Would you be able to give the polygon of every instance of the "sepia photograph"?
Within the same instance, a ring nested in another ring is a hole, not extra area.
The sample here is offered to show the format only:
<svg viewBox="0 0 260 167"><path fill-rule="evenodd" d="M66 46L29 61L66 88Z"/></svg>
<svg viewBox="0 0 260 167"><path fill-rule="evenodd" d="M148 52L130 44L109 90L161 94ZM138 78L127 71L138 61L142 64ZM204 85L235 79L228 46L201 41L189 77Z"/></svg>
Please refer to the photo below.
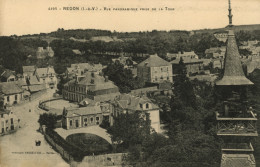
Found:
<svg viewBox="0 0 260 167"><path fill-rule="evenodd" d="M260 0L135 0L129 1L115 0L0 0L0 167L260 167L260 124L259 120L260 110Z"/></svg>

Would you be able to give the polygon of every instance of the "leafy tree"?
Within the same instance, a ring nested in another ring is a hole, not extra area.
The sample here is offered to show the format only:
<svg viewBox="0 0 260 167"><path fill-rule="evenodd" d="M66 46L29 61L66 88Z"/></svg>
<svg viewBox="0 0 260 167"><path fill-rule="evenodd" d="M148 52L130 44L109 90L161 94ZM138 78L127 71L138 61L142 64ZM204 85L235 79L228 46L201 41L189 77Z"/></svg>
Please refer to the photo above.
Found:
<svg viewBox="0 0 260 167"><path fill-rule="evenodd" d="M146 113L144 118L142 115L143 115L141 111L137 111L133 113L131 113L121 114L114 118L114 121L113 126L109 127L107 131L111 136L112 142L116 144L119 144L124 143L125 147L129 149L129 146L134 146L142 143L146 137L146 136L150 134L151 130L150 120L148 115Z"/></svg>
<svg viewBox="0 0 260 167"><path fill-rule="evenodd" d="M38 121L40 125L46 125L46 127L51 129L55 129L55 125L58 119L58 116L56 114L52 114L44 113L42 114L41 114Z"/></svg>

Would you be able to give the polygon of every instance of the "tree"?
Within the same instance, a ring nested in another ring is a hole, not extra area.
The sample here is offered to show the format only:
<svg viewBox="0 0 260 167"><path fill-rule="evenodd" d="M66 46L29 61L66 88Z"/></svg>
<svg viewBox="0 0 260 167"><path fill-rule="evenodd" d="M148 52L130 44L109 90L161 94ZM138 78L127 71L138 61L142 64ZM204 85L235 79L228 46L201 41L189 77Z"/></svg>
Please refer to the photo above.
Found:
<svg viewBox="0 0 260 167"><path fill-rule="evenodd" d="M61 75L59 83L57 85L57 89L58 89L57 93L60 94L62 94L62 89L63 91L64 84L65 84L70 80L67 78L65 78L62 76Z"/></svg>
<svg viewBox="0 0 260 167"><path fill-rule="evenodd" d="M41 114L38 121L40 125L44 125L48 128L53 129L55 128L55 125L58 119L58 116L56 114L52 114L44 113L42 114Z"/></svg>
<svg viewBox="0 0 260 167"><path fill-rule="evenodd" d="M146 113L143 118L143 114L141 111L137 111L133 113L131 113L121 114L114 118L114 121L113 126L109 127L107 131L111 136L112 142L116 144L121 144L123 143L126 148L128 148L135 145L142 144L142 143L148 134L149 135L151 131L151 128L149 116Z"/></svg>

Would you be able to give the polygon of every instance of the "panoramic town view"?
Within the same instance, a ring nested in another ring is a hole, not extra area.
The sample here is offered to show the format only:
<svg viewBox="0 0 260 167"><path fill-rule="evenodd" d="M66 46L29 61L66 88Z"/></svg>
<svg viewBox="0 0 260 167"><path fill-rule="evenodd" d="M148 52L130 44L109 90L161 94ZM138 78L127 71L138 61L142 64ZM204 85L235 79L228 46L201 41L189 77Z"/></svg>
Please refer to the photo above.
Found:
<svg viewBox="0 0 260 167"><path fill-rule="evenodd" d="M0 36L0 167L22 167L26 166L51 167L102 167L106 166L117 167L253 167L260 166L260 155L259 120L260 110L260 24L248 25L233 25L232 2L227 0L228 7L225 11L228 16L226 20L226 27L215 29L205 29L189 31L181 30L164 31L158 30L134 32L122 32L94 29L72 29L68 30L61 28L49 33L21 35Z"/></svg>

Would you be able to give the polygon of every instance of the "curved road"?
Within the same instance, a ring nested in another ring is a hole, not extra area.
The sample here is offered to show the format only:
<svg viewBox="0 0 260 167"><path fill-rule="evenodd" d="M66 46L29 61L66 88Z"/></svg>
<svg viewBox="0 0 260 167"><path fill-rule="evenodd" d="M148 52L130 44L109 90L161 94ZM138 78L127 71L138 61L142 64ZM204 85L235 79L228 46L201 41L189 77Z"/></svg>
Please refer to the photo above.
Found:
<svg viewBox="0 0 260 167"><path fill-rule="evenodd" d="M45 140L43 135L36 131L39 127L38 121L39 115L42 111L40 111L37 107L39 100L42 100L51 97L54 91L55 90L48 90L45 94L41 96L37 99L33 100L30 102L13 107L14 113L20 118L21 122L21 128L17 132L7 135L0 137L0 167L69 167L70 165L65 162L58 153L55 152ZM41 146L35 146L35 140L41 140ZM33 111L29 112L29 110L30 109Z"/></svg>

